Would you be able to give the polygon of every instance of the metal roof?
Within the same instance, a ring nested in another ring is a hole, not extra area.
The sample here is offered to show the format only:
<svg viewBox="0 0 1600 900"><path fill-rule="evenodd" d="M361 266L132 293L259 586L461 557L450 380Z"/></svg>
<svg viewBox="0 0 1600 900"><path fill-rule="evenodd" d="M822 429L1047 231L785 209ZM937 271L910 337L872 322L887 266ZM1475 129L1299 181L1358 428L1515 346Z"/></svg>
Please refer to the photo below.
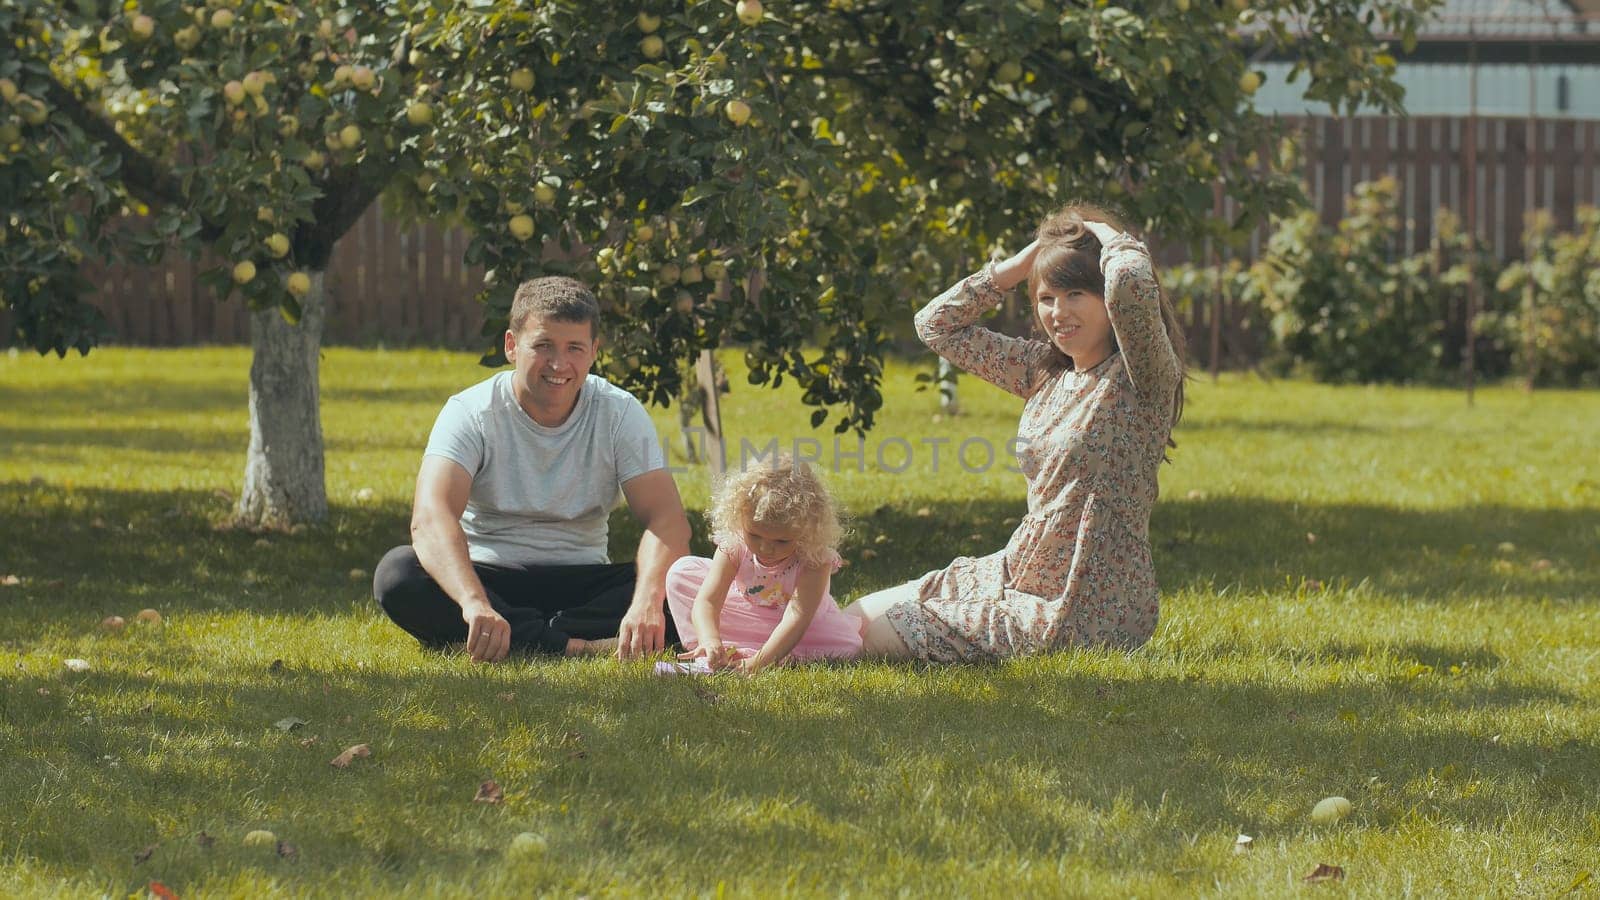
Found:
<svg viewBox="0 0 1600 900"><path fill-rule="evenodd" d="M1555 0L1444 0L1418 32L1423 39L1455 38L1460 37L1578 35L1589 33L1600 34L1600 18L1580 12L1574 4Z"/></svg>

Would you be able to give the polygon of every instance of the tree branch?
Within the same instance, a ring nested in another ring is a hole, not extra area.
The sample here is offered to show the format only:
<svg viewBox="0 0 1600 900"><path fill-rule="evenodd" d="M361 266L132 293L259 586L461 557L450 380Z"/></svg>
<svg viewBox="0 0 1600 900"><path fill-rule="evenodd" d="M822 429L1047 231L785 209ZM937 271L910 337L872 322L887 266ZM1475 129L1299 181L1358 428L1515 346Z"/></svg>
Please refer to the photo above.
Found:
<svg viewBox="0 0 1600 900"><path fill-rule="evenodd" d="M91 111L74 93L52 78L48 81L47 97L54 106L67 114L88 137L105 145L120 161L119 176L128 193L151 207L183 205L188 202L180 182L171 172L127 142L107 120ZM207 221L207 229L214 227Z"/></svg>

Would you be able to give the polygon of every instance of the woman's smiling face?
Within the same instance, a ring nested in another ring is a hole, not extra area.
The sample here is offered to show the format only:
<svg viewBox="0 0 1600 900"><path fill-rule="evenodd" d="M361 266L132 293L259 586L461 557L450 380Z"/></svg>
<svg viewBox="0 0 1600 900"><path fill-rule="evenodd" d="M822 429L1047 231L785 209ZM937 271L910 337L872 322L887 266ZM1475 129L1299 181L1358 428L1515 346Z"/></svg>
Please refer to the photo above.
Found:
<svg viewBox="0 0 1600 900"><path fill-rule="evenodd" d="M1075 368L1081 370L1093 367L1110 355L1114 348L1113 331L1103 297L1083 289L1061 289L1041 280L1035 298L1035 310L1040 324L1051 342L1063 353L1072 359Z"/></svg>

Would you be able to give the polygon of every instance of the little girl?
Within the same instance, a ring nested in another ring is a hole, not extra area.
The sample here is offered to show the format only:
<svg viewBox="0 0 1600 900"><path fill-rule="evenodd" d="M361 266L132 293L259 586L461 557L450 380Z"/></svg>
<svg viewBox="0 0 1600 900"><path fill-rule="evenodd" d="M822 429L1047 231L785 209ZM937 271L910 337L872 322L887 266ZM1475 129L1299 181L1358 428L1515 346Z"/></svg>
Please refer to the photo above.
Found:
<svg viewBox="0 0 1600 900"><path fill-rule="evenodd" d="M712 670L735 668L750 673L793 659L852 658L861 650L860 620L842 613L829 592L831 576L841 565L836 549L841 531L837 511L827 490L810 466L781 454L743 471L730 473L715 492L710 515L717 550L713 558L683 557L670 568L666 581L667 602L684 646L690 650L679 658L701 660Z"/></svg>

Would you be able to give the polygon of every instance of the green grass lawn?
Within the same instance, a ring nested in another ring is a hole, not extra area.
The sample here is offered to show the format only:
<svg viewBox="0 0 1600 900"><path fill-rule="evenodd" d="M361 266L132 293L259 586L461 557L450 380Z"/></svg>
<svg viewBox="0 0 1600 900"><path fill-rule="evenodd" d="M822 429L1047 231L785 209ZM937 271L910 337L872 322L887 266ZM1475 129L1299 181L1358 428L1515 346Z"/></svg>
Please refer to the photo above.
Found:
<svg viewBox="0 0 1600 900"><path fill-rule="evenodd" d="M428 428L445 396L486 376L465 354L328 350L323 367L330 521L301 533L263 536L217 529L242 478L248 351L101 349L85 360L0 355L0 577L0 689L0 895L126 895L158 880L184 895L319 895L1287 895L1329 890L1369 895L1596 894L1600 850L1600 394L1485 389L1470 409L1458 393L1330 387L1238 377L1196 382L1150 530L1165 601L1154 640L1134 655L1088 651L964 668L869 663L784 670L752 679L653 679L644 663L523 659L490 667L423 650L382 618L370 598L370 570L387 547L406 540L411 484ZM835 594L844 600L1002 544L1023 503L1022 479L1001 466L967 473L948 454L972 436L1004 447L1021 402L964 379L965 415L934 420L935 394L914 391L912 364L890 366L885 415L867 442L865 473L848 457L830 479L854 520ZM737 370L725 412L734 443L813 436L794 393L747 388ZM706 473L694 467L678 475L704 553ZM1353 800L1353 815L1333 827L1309 821L1312 804L1335 793ZM166 622L102 633L102 617L156 607ZM614 518L613 556L629 557L638 531L622 512ZM1342 887L1300 883L1319 862L1344 867ZM905 472L876 471L876 447L898 468L898 436L916 450ZM253 829L271 829L295 854L242 844ZM338 770L328 760L362 742L372 755ZM505 789L500 805L472 801L489 778ZM543 838L531 853L508 849L523 831ZM935 473L928 439L949 438ZM664 436L677 431L672 412L655 411ZM839 467L825 429L823 469Z"/></svg>

